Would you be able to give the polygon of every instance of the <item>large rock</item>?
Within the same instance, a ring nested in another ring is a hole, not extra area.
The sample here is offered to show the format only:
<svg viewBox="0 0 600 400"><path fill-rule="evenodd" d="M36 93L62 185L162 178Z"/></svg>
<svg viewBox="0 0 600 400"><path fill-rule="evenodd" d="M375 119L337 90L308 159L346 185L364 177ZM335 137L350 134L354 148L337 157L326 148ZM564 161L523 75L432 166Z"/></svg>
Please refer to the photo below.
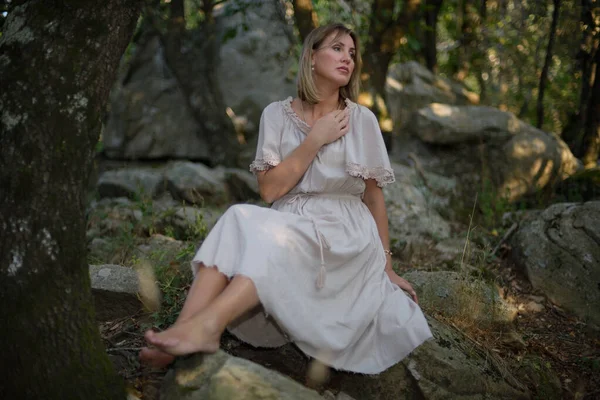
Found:
<svg viewBox="0 0 600 400"><path fill-rule="evenodd" d="M100 197L127 197L133 199L142 198L140 197L152 198L159 194L163 188L163 179L162 172L157 170L138 168L127 168L125 169L105 171L99 178L97 185L97 189Z"/></svg>
<svg viewBox="0 0 600 400"><path fill-rule="evenodd" d="M419 304L427 311L436 311L449 318L453 319L467 320L483 329L505 325L514 319L517 310L502 299L494 286L481 280L470 277L468 273L460 273L448 271L412 271L402 275L410 282L417 292L419 297Z"/></svg>
<svg viewBox="0 0 600 400"><path fill-rule="evenodd" d="M221 181L225 182L226 189L230 197L236 201L244 202L247 201L259 200L260 198L258 182L255 175L244 169L218 167L214 169L214 171Z"/></svg>
<svg viewBox="0 0 600 400"><path fill-rule="evenodd" d="M141 310L143 306L138 297L138 281L136 272L131 268L115 265L89 265L89 272L97 320L105 321L135 314Z"/></svg>
<svg viewBox="0 0 600 400"><path fill-rule="evenodd" d="M534 192L547 185L562 180L576 172L580 168L580 164L563 141L554 135L542 131L521 121L512 114L489 107L471 106L451 106L443 104L432 104L412 114L411 123L406 126L416 136L429 145L429 150L435 157L425 161L429 170L440 171L445 175L452 175L467 179L462 183L469 187L468 179L478 182L483 174L489 175L494 188L500 196L505 196L511 201Z"/></svg>
<svg viewBox="0 0 600 400"><path fill-rule="evenodd" d="M243 130L253 133L257 132L260 116L265 106L274 101L281 100L288 96L295 94L295 77L292 73L292 68L296 61L292 51L296 43L292 25L286 20L286 12L282 2L275 0L258 1L252 0L229 2L223 9L223 13L217 15L218 31L222 41L217 72L218 81L226 105L239 117L243 117L247 122Z"/></svg>
<svg viewBox="0 0 600 400"><path fill-rule="evenodd" d="M403 252L410 248L412 253L416 247L423 246L430 242L448 238L450 234L450 226L438 212L438 209L447 208L455 186L455 181L429 173L425 174L426 184L413 169L396 163L392 163L396 178L396 182L385 187L385 194L389 223L391 247L395 250Z"/></svg>
<svg viewBox="0 0 600 400"><path fill-rule="evenodd" d="M534 288L540 290L553 302L587 320L596 326L600 326L600 245L600 201L593 201L581 204L571 203L555 204L536 216L523 222L512 238L512 257L517 265L525 271Z"/></svg>
<svg viewBox="0 0 600 400"><path fill-rule="evenodd" d="M187 74L191 76L205 76L208 69L216 70L216 82L212 82L213 89L222 97L225 108L222 112L230 117L237 131L251 140L257 132L260 115L265 106L295 93L294 77L291 73L295 57L289 57L295 43L292 25L286 21L284 5L277 0L261 1L245 0L227 3L215 11L216 33L221 43L216 58L207 57L203 47L206 42L199 30L189 31L187 36L194 39L184 45ZM176 80L172 66L167 63L163 46L158 36L149 33L140 40L128 66L124 70L112 91L108 119L103 131L104 150L107 157L125 159L185 159L202 160L214 165L223 160L223 155L211 151L212 135L232 135L236 132L207 132L204 119L194 113L202 97L197 91L207 89L195 87L193 82ZM209 69L206 63L217 63ZM187 85L184 91L181 85Z"/></svg>
<svg viewBox="0 0 600 400"><path fill-rule="evenodd" d="M391 116L394 122L394 131L398 137L405 137L409 131L404 130L405 125L410 119L410 115L415 111L432 103L441 103L459 105L477 104L480 98L474 93L467 91L464 86L441 77L436 76L425 67L415 61L405 63L392 65L389 69L386 84L386 95Z"/></svg>
<svg viewBox="0 0 600 400"><path fill-rule="evenodd" d="M165 171L165 178L171 195L176 199L182 200L189 204L201 205L210 204L220 204L226 201L227 197L223 183L215 172L201 163L182 162L172 163Z"/></svg>
<svg viewBox="0 0 600 400"><path fill-rule="evenodd" d="M174 368L165 376L161 390L161 400L276 400L280 399L293 400L322 400L318 393L305 387L285 376L244 359L231 356L220 351L211 355L198 354L188 358L178 361Z"/></svg>
<svg viewBox="0 0 600 400"><path fill-rule="evenodd" d="M103 131L104 152L108 157L122 159L146 159L179 158L206 159L210 157L206 143L198 133L200 129L188 107L186 98L166 61L160 40L157 35L139 44L131 65L119 79L111 92L109 117Z"/></svg>
<svg viewBox="0 0 600 400"><path fill-rule="evenodd" d="M224 211L220 209L210 208L200 208L189 206L179 206L174 208L164 216L161 222L166 226L170 226L174 231L175 236L181 238L204 238L208 232L212 229Z"/></svg>
<svg viewBox="0 0 600 400"><path fill-rule="evenodd" d="M372 376L357 376L351 373L342 378L341 389L357 399L366 400L395 400L424 399L428 400L449 399L528 399L529 395L526 389L492 356L476 346L457 330L446 326L429 317L428 321L435 339L426 342L400 363L378 375Z"/></svg>

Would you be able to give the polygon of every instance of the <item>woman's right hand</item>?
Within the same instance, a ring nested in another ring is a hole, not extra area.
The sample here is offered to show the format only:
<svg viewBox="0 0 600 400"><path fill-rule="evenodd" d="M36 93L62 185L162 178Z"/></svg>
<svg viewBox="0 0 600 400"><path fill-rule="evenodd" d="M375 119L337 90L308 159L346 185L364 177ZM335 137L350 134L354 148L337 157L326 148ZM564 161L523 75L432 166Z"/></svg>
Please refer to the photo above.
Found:
<svg viewBox="0 0 600 400"><path fill-rule="evenodd" d="M321 146L326 145L335 141L346 134L349 129L349 112L347 108L343 110L336 110L329 113L317 120L314 124L309 135L312 135L319 142Z"/></svg>

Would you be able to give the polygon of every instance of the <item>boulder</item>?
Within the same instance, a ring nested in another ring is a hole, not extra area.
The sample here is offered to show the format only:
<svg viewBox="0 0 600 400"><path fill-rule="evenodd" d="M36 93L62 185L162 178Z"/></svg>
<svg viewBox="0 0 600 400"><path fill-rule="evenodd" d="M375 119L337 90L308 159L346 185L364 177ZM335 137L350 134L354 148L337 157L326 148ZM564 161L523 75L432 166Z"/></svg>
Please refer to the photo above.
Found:
<svg viewBox="0 0 600 400"><path fill-rule="evenodd" d="M165 177L168 189L174 199L182 200L189 204L195 205L218 204L224 204L227 200L227 195L223 183L213 169L211 169L200 163L196 163L180 161L170 164L165 171Z"/></svg>
<svg viewBox="0 0 600 400"><path fill-rule="evenodd" d="M441 77L436 76L424 66L416 62L410 62L390 65L386 82L386 93L390 114L394 123L394 132L398 138L405 139L409 131L405 130L405 126L410 119L412 113L432 103L440 103L456 105L464 105L475 104L479 103L479 97L475 93L467 91L464 86Z"/></svg>
<svg viewBox="0 0 600 400"><path fill-rule="evenodd" d="M280 1L266 1L242 0L226 4L221 13L216 13L218 32L222 42L217 70L218 83L225 103L237 117L243 117L243 129L246 133L255 134L258 130L258 125L262 111L269 103L283 99L296 93L295 76L292 69L296 62L296 57L293 53L293 47L297 45L293 26L286 18L286 10Z"/></svg>
<svg viewBox="0 0 600 400"><path fill-rule="evenodd" d="M158 35L137 44L137 49L129 66L119 78L112 90L109 103L110 107L107 122L103 130L104 153L111 158L135 160L141 159L183 158L196 159L205 159L210 158L208 147L202 135L197 134L200 128L187 105L187 99L165 59L164 52Z"/></svg>
<svg viewBox="0 0 600 400"><path fill-rule="evenodd" d="M523 269L534 288L544 293L550 301L586 320L596 327L600 326L600 258L600 200L583 203L561 203L553 205L542 212L523 222L511 239L512 251L511 256L517 266Z"/></svg>
<svg viewBox="0 0 600 400"><path fill-rule="evenodd" d="M349 397L362 400L407 400L417 398L431 400L457 398L472 399L526 399L530 397L528 392L494 354L481 348L456 329L429 318L428 320L435 337L418 348L406 359L378 375L363 375L340 371L331 371L331 380L340 399ZM243 399L293 399L299 395L309 399L316 394L288 378L248 361L219 352L214 355L195 355L178 361L165 378L162 393L162 399L213 399L217 392L222 390L234 400L243 394ZM224 334L222 346L245 358L254 360L264 366L275 369L301 382L306 382L312 363L290 344L274 349L253 349L243 345L232 343L232 338ZM273 374L291 386L291 391L279 389L285 386L278 383L274 395L269 389L265 389L265 397L256 397L260 391L257 387L264 388L269 387L271 381L266 374ZM222 380L219 372L236 365L238 379ZM243 372L251 368L256 386L252 384ZM332 399L334 394L327 390L323 397ZM214 384L225 385L217 390Z"/></svg>
<svg viewBox="0 0 600 400"><path fill-rule="evenodd" d="M138 298L138 281L136 272L131 268L115 265L89 265L89 272L93 297L97 320L102 321L106 321L119 318L126 316L136 314L144 307Z"/></svg>
<svg viewBox="0 0 600 400"><path fill-rule="evenodd" d="M212 355L197 354L185 359L179 360L171 371L165 376L161 390L161 399L166 400L274 400L280 399L295 400L322 400L321 396L316 392L305 387L287 377L247 360L231 356L226 353L220 351Z"/></svg>
<svg viewBox="0 0 600 400"><path fill-rule="evenodd" d="M124 68L111 93L108 119L103 131L104 152L109 158L129 159L183 159L200 160L215 165L224 162L224 152L210 151L221 138L214 138L219 135L235 138L234 127L241 139L252 140L256 135L262 110L270 103L296 93L292 67L296 58L289 55L296 43L292 25L287 21L284 6L280 1L243 1L225 3L214 11L216 29L219 45L216 57L209 57L200 28L188 30L186 37L190 39L185 44L185 78L175 79L174 66L167 64L164 47L158 36L148 31L139 41L128 65ZM216 79L209 84L223 101L223 117L232 119L231 132L213 132L197 112L204 98L207 70L214 71ZM197 82L191 82L193 77L203 77ZM207 62L217 65L208 67Z"/></svg>
<svg viewBox="0 0 600 400"><path fill-rule="evenodd" d="M241 341L254 347L267 348L276 348L284 345L290 341L286 335L279 327L276 322L266 315L262 306L259 306L232 322L228 327L228 331Z"/></svg>
<svg viewBox="0 0 600 400"><path fill-rule="evenodd" d="M557 136L540 130L521 121L512 114L489 107L471 106L453 106L442 104L432 104L413 113L408 129L423 142L429 145L428 149L433 156L425 160L425 167L430 170L442 172L445 176L458 176L466 189L470 187L472 192L478 186L470 184L477 182L481 185L481 178L489 176L495 190L499 196L505 196L509 201L513 201L527 194L533 193L541 188L564 179L573 174L580 169L580 163L573 155L566 144Z"/></svg>
<svg viewBox="0 0 600 400"><path fill-rule="evenodd" d="M175 236L179 238L192 238L196 239L205 237L208 232L212 229L224 211L219 209L209 208L199 208L191 206L179 206L173 208L170 213L167 213L162 220L161 224L165 226L169 226L173 228Z"/></svg>
<svg viewBox="0 0 600 400"><path fill-rule="evenodd" d="M124 197L135 199L142 197L152 198L159 194L163 188L163 176L160 170L137 168L126 168L124 169L107 171L101 174L98 180L97 185L98 194L101 198Z"/></svg>
<svg viewBox="0 0 600 400"><path fill-rule="evenodd" d="M396 182L386 186L384 190L388 215L391 246L394 251L406 252L408 248L412 252L416 247L425 246L430 242L448 238L450 234L450 226L438 212L437 210L448 206L455 184L453 180L427 173L426 175L427 185L413 169L396 163L392 163L396 178Z"/></svg>
<svg viewBox="0 0 600 400"><path fill-rule="evenodd" d="M529 395L526 388L502 366L496 357L477 346L456 329L444 325L433 319L427 318L435 338L418 347L408 358L378 375L368 376L358 376L354 374L347 374L341 378L341 389L358 400L405 400L418 398L427 400L450 399L528 399Z"/></svg>
<svg viewBox="0 0 600 400"><path fill-rule="evenodd" d="M411 271L402 275L416 290L419 297L419 303L424 310L438 312L449 318L456 318L463 321L467 321L484 329L501 325L505 325L512 321L517 312L515 308L503 300L494 286L481 280L472 277L468 274L449 271Z"/></svg>
<svg viewBox="0 0 600 400"><path fill-rule="evenodd" d="M217 167L214 170L216 176L225 183L226 189L229 195L233 200L242 202L249 201L260 200L259 188L256 176L247 170L235 168L229 168Z"/></svg>
<svg viewBox="0 0 600 400"><path fill-rule="evenodd" d="M562 384L560 378L552 368L549 362L536 355L526 355L520 362L517 368L517 372L523 381L527 383L529 387L534 387L534 398L549 400L559 400L563 398L563 393Z"/></svg>

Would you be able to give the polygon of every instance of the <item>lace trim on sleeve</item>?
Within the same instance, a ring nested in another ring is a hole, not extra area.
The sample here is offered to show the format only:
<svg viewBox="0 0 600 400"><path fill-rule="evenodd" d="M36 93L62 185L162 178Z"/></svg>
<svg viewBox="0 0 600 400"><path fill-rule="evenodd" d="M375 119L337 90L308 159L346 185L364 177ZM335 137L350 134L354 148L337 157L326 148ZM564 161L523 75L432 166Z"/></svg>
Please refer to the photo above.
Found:
<svg viewBox="0 0 600 400"><path fill-rule="evenodd" d="M251 164L249 168L251 172L255 173L259 171L263 171L268 170L276 166L280 163L280 158L272 154L264 154L262 158L254 160Z"/></svg>
<svg viewBox="0 0 600 400"><path fill-rule="evenodd" d="M391 183L395 182L395 178L393 170L386 168L382 167L368 168L359 164L353 163L347 163L346 167L346 171L350 176L357 177L363 179L375 179L379 187L383 187Z"/></svg>

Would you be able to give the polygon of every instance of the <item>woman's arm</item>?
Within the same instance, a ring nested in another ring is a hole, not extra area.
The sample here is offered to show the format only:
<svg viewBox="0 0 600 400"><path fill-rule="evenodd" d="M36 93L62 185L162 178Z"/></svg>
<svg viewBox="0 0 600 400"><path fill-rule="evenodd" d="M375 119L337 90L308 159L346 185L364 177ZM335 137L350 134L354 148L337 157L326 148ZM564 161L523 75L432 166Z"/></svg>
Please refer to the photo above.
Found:
<svg viewBox="0 0 600 400"><path fill-rule="evenodd" d="M389 233L388 220L383 191L377 184L376 180L372 179L365 180L366 186L365 192L363 197L363 201L373 216L377 226L379 235L384 249L389 250ZM386 253L386 261L385 270L390 280L404 290L408 292L414 301L418 303L417 295L411 285L404 279L400 277L393 271L391 254Z"/></svg>
<svg viewBox="0 0 600 400"><path fill-rule="evenodd" d="M262 199L268 203L271 203L279 199L293 189L304 174L316 156L321 147L338 139L347 133L349 128L349 114L348 110L335 110L318 119L304 141L287 157L275 167L271 169L257 174L260 195Z"/></svg>
<svg viewBox="0 0 600 400"><path fill-rule="evenodd" d="M309 135L290 155L279 164L270 170L258 172L257 176L261 198L268 203L272 203L290 191L298 182L313 161L322 145L313 135Z"/></svg>

